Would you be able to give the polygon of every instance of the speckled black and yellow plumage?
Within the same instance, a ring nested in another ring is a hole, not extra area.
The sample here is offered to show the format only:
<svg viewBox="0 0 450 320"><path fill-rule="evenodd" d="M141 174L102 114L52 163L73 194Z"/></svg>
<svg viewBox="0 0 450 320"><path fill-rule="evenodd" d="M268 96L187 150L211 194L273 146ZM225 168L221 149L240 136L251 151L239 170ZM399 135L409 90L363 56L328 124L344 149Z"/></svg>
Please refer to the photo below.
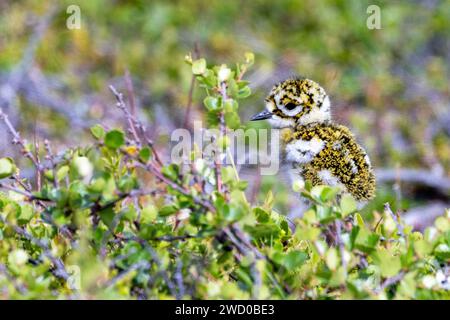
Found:
<svg viewBox="0 0 450 320"><path fill-rule="evenodd" d="M369 158L363 148L357 143L355 138L347 127L331 122L330 102L325 90L312 80L306 79L289 79L274 86L266 100L266 110L253 117L252 120L268 119L274 127L283 129L281 135L284 146L286 160L291 163L293 178L311 181L313 185L323 184L340 185L357 200L364 202L373 198L375 194L375 179Z"/></svg>
<svg viewBox="0 0 450 320"><path fill-rule="evenodd" d="M338 177L340 182L346 187L347 191L353 195L358 200L367 200L373 198L375 190L375 178L366 154L364 150L357 144L353 135L347 127L328 122L312 124L295 127L297 128L292 133L290 139L295 140L300 139L306 141L317 138L325 142L324 148L307 164L298 166L299 172L304 178L304 180L310 180L313 185L324 184L328 183L320 178L318 173L322 170L329 170L332 176Z"/></svg>

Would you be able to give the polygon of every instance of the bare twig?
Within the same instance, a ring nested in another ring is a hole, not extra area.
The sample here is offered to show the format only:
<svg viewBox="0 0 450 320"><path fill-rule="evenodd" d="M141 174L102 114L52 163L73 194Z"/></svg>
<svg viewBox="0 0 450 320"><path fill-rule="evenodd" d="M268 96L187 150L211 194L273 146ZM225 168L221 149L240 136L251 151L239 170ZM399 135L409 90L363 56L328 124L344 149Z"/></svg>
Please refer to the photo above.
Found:
<svg viewBox="0 0 450 320"><path fill-rule="evenodd" d="M27 197L28 199L33 200L39 200L48 201L48 199L46 198L37 196L25 190L20 189L3 183L0 183L0 188L6 189L7 190L12 191Z"/></svg>
<svg viewBox="0 0 450 320"><path fill-rule="evenodd" d="M144 125L131 114L126 105L123 99L123 95L114 88L111 84L109 87L112 92L116 98L117 102L117 107L123 111L127 120L130 132L131 132L135 141L137 145L141 145L141 140L137 132L138 128L143 138L144 136L145 141L151 150L155 160L158 165L162 167L162 162L160 157L154 146L153 141L146 136L146 129Z"/></svg>
<svg viewBox="0 0 450 320"><path fill-rule="evenodd" d="M5 224L13 228L15 232L28 240L32 242L42 249L44 255L52 262L54 269L52 272L56 277L62 279L66 282L69 278L69 275L61 259L54 257L48 245L39 239L35 237L28 232L24 229L18 226L14 225L10 223L0 216L0 221Z"/></svg>
<svg viewBox="0 0 450 320"><path fill-rule="evenodd" d="M170 242L177 241L181 241L194 238L198 238L199 236L187 234L185 235L171 236L169 235L151 238L148 240L153 241L161 241Z"/></svg>
<svg viewBox="0 0 450 320"><path fill-rule="evenodd" d="M174 277L178 287L178 290L176 298L179 300L183 299L185 292L183 277L182 271L183 265L181 258L178 261L176 268L176 271Z"/></svg>
<svg viewBox="0 0 450 320"><path fill-rule="evenodd" d="M103 286L107 288L112 286L122 279L127 275L136 270L143 269L149 269L150 267L150 263L142 260L135 263L126 269L107 281Z"/></svg>
<svg viewBox="0 0 450 320"><path fill-rule="evenodd" d="M336 232L336 239L338 244L341 260L342 264L345 274L345 279L347 276L347 262L345 256L345 246L342 237L342 232L341 234L342 229L342 225L340 220L338 218L335 222Z"/></svg>
<svg viewBox="0 0 450 320"><path fill-rule="evenodd" d="M177 296L177 294L176 289L174 284L170 279L167 270L164 269L162 263L153 247L152 247L143 239L134 236L133 240L139 243L143 248L147 250L152 258L152 259L156 264L160 270L160 273L164 280L172 296Z"/></svg>
<svg viewBox="0 0 450 320"><path fill-rule="evenodd" d="M50 142L46 139L45 138L44 143L45 149L47 154L46 157L46 159L50 161L51 167L53 174L53 184L56 189L59 186L57 174L56 167L55 159L50 146Z"/></svg>
<svg viewBox="0 0 450 320"><path fill-rule="evenodd" d="M33 154L28 148L26 140L22 139L18 131L16 131L14 127L8 118L8 115L4 113L2 109L0 109L0 120L2 120L6 126L9 132L13 137L12 144L16 144L21 146L21 151L23 155L31 160L37 170L41 169L40 168L38 161Z"/></svg>
<svg viewBox="0 0 450 320"><path fill-rule="evenodd" d="M180 185L173 181L167 178L152 164L143 164L139 162L136 165L145 169L153 173L158 179L171 187L175 190L189 197L192 197L195 203L204 207L212 212L216 211L213 205L209 202L202 199L198 197L193 196L190 192Z"/></svg>
<svg viewBox="0 0 450 320"><path fill-rule="evenodd" d="M41 186L42 170L41 163L39 155L40 146L36 135L36 124L35 122L34 137L34 157L36 160L37 165L36 176L36 183L37 191L39 191L41 190Z"/></svg>
<svg viewBox="0 0 450 320"><path fill-rule="evenodd" d="M252 298L254 299L258 299L260 290L262 283L262 279L261 274L258 269L255 261L253 261L250 266L250 270L252 275L254 284L252 288Z"/></svg>
<svg viewBox="0 0 450 320"><path fill-rule="evenodd" d="M215 159L214 166L216 178L216 184L217 190L220 194L223 190L222 184L221 169L222 154L220 148L222 147L217 145L217 149L215 155ZM227 132L226 124L225 123L224 113L223 111L219 113L219 123L220 133L221 137L225 137ZM219 89L222 96L222 100L224 104L227 99L226 84L226 83L222 82ZM227 196L226 192L224 196Z"/></svg>
<svg viewBox="0 0 450 320"><path fill-rule="evenodd" d="M54 220L52 216L46 212L47 206L43 201L52 201L44 197L40 197L32 194L32 190L30 186L24 183L16 174L11 177L24 189L22 190L11 186L0 184L0 187L11 191L16 192L25 196L29 199L36 202L40 207L44 209L41 213L45 221L51 224L59 230L60 230L62 235L66 236L68 238L72 241L73 237L72 231L66 226L62 225L58 225Z"/></svg>
<svg viewBox="0 0 450 320"><path fill-rule="evenodd" d="M133 118L136 118L137 112L136 107L136 103L134 91L134 88L130 73L128 69L126 69L125 74L125 80L128 96L129 104L130 108L130 112Z"/></svg>
<svg viewBox="0 0 450 320"><path fill-rule="evenodd" d="M114 86L110 85L109 87L110 89L113 93L116 98L117 102L117 107L123 111L127 120L128 124L128 128L132 134L135 141L137 145L141 145L141 140L138 135L135 126L135 121L133 116L130 112L125 103L123 99L123 95L114 88Z"/></svg>
<svg viewBox="0 0 450 320"><path fill-rule="evenodd" d="M188 99L185 116L184 117L184 123L183 127L186 128L188 127L188 123L190 122L191 111L193 98L193 94L195 85L195 81L196 79L194 73L191 78L191 81L188 95ZM200 55L199 52L199 47L197 41L194 46L194 53L193 57L194 59L198 59Z"/></svg>
<svg viewBox="0 0 450 320"><path fill-rule="evenodd" d="M380 286L376 291L375 289L375 293L379 293L388 287L397 283L402 280L405 275L405 273L406 272L402 271L401 272L394 276L390 278L387 278Z"/></svg>
<svg viewBox="0 0 450 320"><path fill-rule="evenodd" d="M8 280L10 282L13 284L15 289L21 294L26 294L27 292L27 290L25 286L17 281L18 280L14 278L8 270L6 266L4 264L0 263L0 273L5 275L5 276Z"/></svg>

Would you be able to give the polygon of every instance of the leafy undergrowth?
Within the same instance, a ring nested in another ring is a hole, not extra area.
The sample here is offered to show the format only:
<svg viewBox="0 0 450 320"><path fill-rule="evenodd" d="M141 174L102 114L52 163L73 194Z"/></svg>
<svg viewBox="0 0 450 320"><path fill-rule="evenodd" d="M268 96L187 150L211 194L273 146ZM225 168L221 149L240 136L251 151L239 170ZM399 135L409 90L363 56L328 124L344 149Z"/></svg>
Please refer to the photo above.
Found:
<svg viewBox="0 0 450 320"><path fill-rule="evenodd" d="M245 195L246 181L240 180L234 166L222 166L218 160L221 152L216 150L216 158L209 162L198 149L190 154L191 165L162 164L151 141L147 140L144 126L128 111L121 94L112 88L129 128L107 130L99 124L90 129L95 140L90 146L70 149L56 155L51 152L50 143L46 142L44 150L37 152L15 131L3 113L2 118L7 125L15 143L35 166L36 174L32 182L22 178L12 159L0 158L0 184L4 191L0 196L0 297L6 299L59 299L63 298L96 299L136 298L147 299L418 299L450 299L448 278L450 253L450 213L441 216L424 233L414 232L386 204L384 212L373 212L373 224L364 221L356 208L356 202L348 195L341 196L338 189L326 186L296 186L295 191L310 200L312 205L301 218L291 221L272 209L273 195L269 191L263 204L258 206L250 204ZM250 95L249 83L241 79L254 58L247 53L245 62L233 70L224 65L208 68L205 60L187 59L198 82L208 92L204 102L210 126L218 126L221 135L215 141L227 148L227 140L222 136L227 129L239 127L238 100ZM37 154L47 159L41 162Z"/></svg>

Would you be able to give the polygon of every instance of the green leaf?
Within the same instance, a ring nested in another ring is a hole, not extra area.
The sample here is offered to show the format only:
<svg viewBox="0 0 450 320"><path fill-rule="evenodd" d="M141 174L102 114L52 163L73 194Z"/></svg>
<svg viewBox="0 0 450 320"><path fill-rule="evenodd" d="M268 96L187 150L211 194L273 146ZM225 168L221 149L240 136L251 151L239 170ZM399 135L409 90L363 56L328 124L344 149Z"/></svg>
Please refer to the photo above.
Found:
<svg viewBox="0 0 450 320"><path fill-rule="evenodd" d="M21 249L17 249L15 250L10 252L8 256L8 263L14 266L19 267L25 265L27 262L29 258L29 256L27 252L25 250Z"/></svg>
<svg viewBox="0 0 450 320"><path fill-rule="evenodd" d="M238 93L239 91L239 87L237 82L233 79L229 79L228 83L227 92L228 92L228 96L233 98L237 98Z"/></svg>
<svg viewBox="0 0 450 320"><path fill-rule="evenodd" d="M333 187L325 186L322 191L320 195L320 199L324 202L330 201L331 200L335 198L335 197L338 193L340 191L339 188L335 187Z"/></svg>
<svg viewBox="0 0 450 320"><path fill-rule="evenodd" d="M139 156L141 160L145 163L148 162L152 154L152 153L149 147L143 147L139 152Z"/></svg>
<svg viewBox="0 0 450 320"><path fill-rule="evenodd" d="M192 73L196 75L202 75L206 70L206 60L202 58L194 61L193 60L192 67Z"/></svg>
<svg viewBox="0 0 450 320"><path fill-rule="evenodd" d="M226 112L224 118L225 116L225 121L227 126L232 129L238 129L240 126L240 119L239 115L235 112Z"/></svg>
<svg viewBox="0 0 450 320"><path fill-rule="evenodd" d="M321 223L327 223L333 220L334 219L332 208L327 206L317 205L316 214L317 212L317 217Z"/></svg>
<svg viewBox="0 0 450 320"><path fill-rule="evenodd" d="M224 205L222 210L221 213L223 217L226 221L236 221L240 219L244 216L245 212L244 208L242 208L242 206L232 203L228 204L230 205Z"/></svg>
<svg viewBox="0 0 450 320"><path fill-rule="evenodd" d="M251 52L246 52L245 55L245 63L250 66L253 65L255 58L254 54Z"/></svg>
<svg viewBox="0 0 450 320"><path fill-rule="evenodd" d="M219 82L223 82L227 81L230 77L231 73L231 69L229 69L226 65L222 64L217 73Z"/></svg>
<svg viewBox="0 0 450 320"><path fill-rule="evenodd" d="M244 87L238 91L237 98L240 99L246 98L251 95L251 91L250 87L246 86Z"/></svg>
<svg viewBox="0 0 450 320"><path fill-rule="evenodd" d="M295 237L299 240L303 240L316 241L319 237L321 233L321 231L319 228L313 227L306 227L302 228L297 228L295 233Z"/></svg>
<svg viewBox="0 0 450 320"><path fill-rule="evenodd" d="M273 205L275 200L273 194L271 190L269 190L266 195L264 202L264 207L267 208L272 208Z"/></svg>
<svg viewBox="0 0 450 320"><path fill-rule="evenodd" d="M232 99L227 99L224 104L224 108L225 112L236 112L238 109L238 102L236 100Z"/></svg>
<svg viewBox="0 0 450 320"><path fill-rule="evenodd" d="M237 185L237 189L242 190L240 191L245 191L247 189L248 185L248 181L243 180L239 180L241 181L238 181Z"/></svg>
<svg viewBox="0 0 450 320"><path fill-rule="evenodd" d="M360 228L355 240L354 245L356 248L367 253L368 253L372 252L375 248L380 236L376 234L371 232L365 228Z"/></svg>
<svg viewBox="0 0 450 320"><path fill-rule="evenodd" d="M202 74L203 77L199 79L199 80L205 84L210 88L214 87L216 85L217 81L216 75L215 74L212 70L208 69Z"/></svg>
<svg viewBox="0 0 450 320"><path fill-rule="evenodd" d="M118 186L119 190L125 193L127 193L134 189L138 187L138 184L136 178L130 175L123 175L125 176L121 177L118 183Z"/></svg>
<svg viewBox="0 0 450 320"><path fill-rule="evenodd" d="M60 181L66 177L69 172L70 169L69 166L65 165L63 166L62 166L57 170L57 174L56 174L58 182L59 181Z"/></svg>
<svg viewBox="0 0 450 320"><path fill-rule="evenodd" d="M327 188L327 186L322 185L318 185L313 187L312 188L310 193L313 199L319 202L321 202L321 195L325 188Z"/></svg>
<svg viewBox="0 0 450 320"><path fill-rule="evenodd" d="M434 251L437 257L441 259L446 260L448 261L450 258L450 246L445 243L440 243L434 250Z"/></svg>
<svg viewBox="0 0 450 320"><path fill-rule="evenodd" d="M298 193L302 192L303 188L304 188L305 184L303 179L296 179L292 184L292 190L297 193Z"/></svg>
<svg viewBox="0 0 450 320"><path fill-rule="evenodd" d="M21 225L23 225L27 223L33 218L34 214L33 207L32 209L31 205L23 205L21 208L19 217L18 218L18 223Z"/></svg>
<svg viewBox="0 0 450 320"><path fill-rule="evenodd" d="M141 210L141 214L140 219L142 220L139 222L144 223L149 223L153 222L156 218L158 213L156 207L152 205L150 205L145 207Z"/></svg>
<svg viewBox="0 0 450 320"><path fill-rule="evenodd" d="M176 206L172 204L171 205L167 205L160 208L158 214L160 215L158 216L164 217L169 216L177 212L178 210L177 206Z"/></svg>
<svg viewBox="0 0 450 320"><path fill-rule="evenodd" d="M357 226L353 226L353 227L350 234L350 241L351 249L352 251L355 246L356 239L361 228L360 227L356 225Z"/></svg>
<svg viewBox="0 0 450 320"><path fill-rule="evenodd" d="M0 179L2 179L10 176L14 174L16 170L16 167L13 160L11 158L7 157L0 159Z"/></svg>
<svg viewBox="0 0 450 320"><path fill-rule="evenodd" d="M414 249L417 254L420 258L424 258L429 254L431 253L433 248L431 244L430 244L426 241L422 239L420 240L418 240L414 241Z"/></svg>
<svg viewBox="0 0 450 320"><path fill-rule="evenodd" d="M366 227L365 226L364 220L363 220L362 216L358 213L356 214L355 215L355 220L356 224L362 228Z"/></svg>
<svg viewBox="0 0 450 320"><path fill-rule="evenodd" d="M270 214L263 209L258 207L257 207L253 209L253 210L256 216L258 222L263 223L269 222L270 218Z"/></svg>
<svg viewBox="0 0 450 320"><path fill-rule="evenodd" d="M101 125L97 124L90 128L90 130L92 134L96 139L100 140L104 138L105 136L105 131L103 127Z"/></svg>
<svg viewBox="0 0 450 320"><path fill-rule="evenodd" d="M174 164L169 164L171 165L166 166L161 169L161 171L163 174L163 175L172 180L175 181L178 179L179 172L179 168L178 165Z"/></svg>
<svg viewBox="0 0 450 320"><path fill-rule="evenodd" d="M245 229L247 231L256 239L258 239L270 241L277 239L280 237L280 228L275 224L269 222L269 223L262 224L254 226L246 226Z"/></svg>
<svg viewBox="0 0 450 320"><path fill-rule="evenodd" d="M108 132L105 137L105 145L110 148L113 149L117 149L121 147L121 146L125 144L125 137L124 133L120 130L115 129Z"/></svg>
<svg viewBox="0 0 450 320"><path fill-rule="evenodd" d="M216 110L217 110L220 108L218 98L210 96L207 96L203 101L206 108L211 111Z"/></svg>
<svg viewBox="0 0 450 320"><path fill-rule="evenodd" d="M88 190L91 192L96 193L100 193L103 191L106 184L106 182L104 178L102 177L98 177L100 178L93 179L88 187Z"/></svg>
<svg viewBox="0 0 450 320"><path fill-rule="evenodd" d="M329 248L326 253L325 256L325 260L327 265L330 270L336 270L339 265L339 257L336 249L334 248Z"/></svg>
<svg viewBox="0 0 450 320"><path fill-rule="evenodd" d="M340 204L340 210L343 218L350 214L356 211L357 210L357 206L356 202L352 196L348 194L344 194L342 197Z"/></svg>
<svg viewBox="0 0 450 320"><path fill-rule="evenodd" d="M435 223L436 228L442 232L446 232L450 230L450 220L449 218L444 216L441 216L436 219L434 225Z"/></svg>
<svg viewBox="0 0 450 320"><path fill-rule="evenodd" d="M114 219L115 213L112 206L108 206L108 207L100 211L99 214L102 222L106 225L111 228Z"/></svg>
<svg viewBox="0 0 450 320"><path fill-rule="evenodd" d="M304 263L308 258L308 254L302 251L294 250L292 250L286 254L280 253L276 253L274 257L274 260L284 266L287 270L292 271L297 268L304 264Z"/></svg>
<svg viewBox="0 0 450 320"><path fill-rule="evenodd" d="M398 274L401 269L401 261L399 256L395 256L385 249L381 247L381 248L377 249L375 253L372 256L376 264L379 265L381 274L384 277L392 277Z"/></svg>

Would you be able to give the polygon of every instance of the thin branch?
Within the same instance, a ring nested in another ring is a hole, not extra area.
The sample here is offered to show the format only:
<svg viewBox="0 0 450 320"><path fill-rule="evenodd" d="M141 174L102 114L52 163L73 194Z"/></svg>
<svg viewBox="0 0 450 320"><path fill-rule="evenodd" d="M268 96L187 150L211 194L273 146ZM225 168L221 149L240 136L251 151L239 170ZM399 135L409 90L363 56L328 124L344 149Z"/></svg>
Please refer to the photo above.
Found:
<svg viewBox="0 0 450 320"><path fill-rule="evenodd" d="M121 272L114 277L110 279L105 283L102 285L106 288L113 286L115 284L122 279L127 275L136 270L143 269L149 269L150 267L150 263L142 260L135 263L129 267L125 270Z"/></svg>
<svg viewBox="0 0 450 320"><path fill-rule="evenodd" d="M188 123L190 122L192 103L193 99L193 95L195 84L196 76L193 74L191 78L191 81L188 95L188 99L185 116L184 117L184 123L183 127L186 128L188 127ZM194 46L194 53L193 57L194 59L198 59L200 55L199 52L199 47L197 41Z"/></svg>
<svg viewBox="0 0 450 320"><path fill-rule="evenodd" d="M37 165L36 176L36 183L37 191L40 191L41 189L42 168L40 159L39 154L40 147L39 143L37 139L36 132L36 124L35 122L34 135L34 157L36 160Z"/></svg>
<svg viewBox="0 0 450 320"><path fill-rule="evenodd" d="M340 220L338 218L335 222L336 232L336 238L339 248L342 265L345 273L345 278L347 278L347 262L345 258L345 246L342 237L342 224Z"/></svg>
<svg viewBox="0 0 450 320"><path fill-rule="evenodd" d="M153 247L152 247L143 239L137 237L133 237L133 240L139 243L143 248L147 250L152 258L152 259L156 264L160 270L160 272L164 280L167 285L170 292L172 296L177 296L176 289L174 284L170 279L167 270L164 269L162 263Z"/></svg>
<svg viewBox="0 0 450 320"><path fill-rule="evenodd" d="M108 86L116 98L117 102L117 107L123 111L127 120L130 132L131 132L136 143L136 144L141 145L141 140L137 132L138 128L142 136L144 137L145 141L151 150L155 160L158 165L162 167L162 162L160 157L154 146L153 141L146 136L146 129L144 125L132 115L126 106L125 102L124 102L122 93L118 92L113 85Z"/></svg>
<svg viewBox="0 0 450 320"><path fill-rule="evenodd" d="M51 149L50 143L48 139L45 139L44 142L45 149L47 154L46 157L46 159L50 161L52 173L53 173L53 184L56 189L59 186L57 174L56 167L55 159Z"/></svg>
<svg viewBox="0 0 450 320"><path fill-rule="evenodd" d="M217 149L215 156L214 166L216 178L216 183L217 191L222 194L222 188L221 165L221 156L222 154L219 149L221 147L216 145ZM225 137L227 129L226 126L225 122L224 113L222 110L219 114L219 121L220 133L221 137ZM222 82L219 89L222 96L222 102L223 104L227 100L226 83Z"/></svg>
<svg viewBox="0 0 450 320"><path fill-rule="evenodd" d="M40 168L38 161L28 147L25 139L22 139L18 131L16 131L14 127L10 121L9 120L8 115L4 113L2 109L0 109L0 120L2 120L6 126L8 131L13 137L12 144L16 144L21 146L21 151L23 155L31 160L37 170L41 169Z"/></svg>
<svg viewBox="0 0 450 320"><path fill-rule="evenodd" d="M116 106L124 112L126 118L128 123L128 128L132 134L136 144L140 145L141 144L141 140L138 135L134 124L134 118L133 116L128 109L123 99L123 95L114 88L114 86L110 85L109 87L110 89L113 93L117 101Z"/></svg>
<svg viewBox="0 0 450 320"><path fill-rule="evenodd" d="M129 104L130 108L130 112L133 118L136 118L137 111L136 108L136 101L135 97L134 88L130 73L128 69L126 69L125 72L125 80L128 96Z"/></svg>
<svg viewBox="0 0 450 320"><path fill-rule="evenodd" d="M178 290L176 298L179 300L183 299L185 292L183 277L182 271L183 265L181 258L178 261L176 268L176 271L174 277L178 287Z"/></svg>
<svg viewBox="0 0 450 320"><path fill-rule="evenodd" d="M21 284L13 277L4 264L0 263L0 273L4 274L6 278L10 281L18 292L23 295L27 293L27 291L26 287L22 284Z"/></svg>
<svg viewBox="0 0 450 320"><path fill-rule="evenodd" d="M193 199L195 203L211 211L211 212L215 212L216 211L214 207L211 203L200 198L192 195L190 192L180 185L173 181L165 177L154 165L150 163L148 164L144 164L140 162L137 162L136 165L145 169L151 172L161 181L175 190Z"/></svg>
<svg viewBox="0 0 450 320"><path fill-rule="evenodd" d="M401 281L405 275L406 273L403 271L401 271L401 272L394 276L385 280L376 291L374 292L378 294L388 287L397 283Z"/></svg>
<svg viewBox="0 0 450 320"><path fill-rule="evenodd" d="M29 192L12 186L2 183L0 183L0 188L2 188L22 195L27 197L28 199L33 200L38 200L49 201L49 199L42 197L37 196Z"/></svg>
<svg viewBox="0 0 450 320"><path fill-rule="evenodd" d="M258 269L255 261L253 261L250 266L250 270L253 278L252 297L254 299L258 299L260 290L262 283L262 279L260 271Z"/></svg>
<svg viewBox="0 0 450 320"><path fill-rule="evenodd" d="M10 223L0 216L0 221L5 224L13 228L15 232L28 240L32 242L42 249L43 253L52 263L54 268L55 268L52 272L56 277L67 281L70 277L61 259L54 257L48 245L39 239L35 237L28 232L24 229L18 226L14 225Z"/></svg>
<svg viewBox="0 0 450 320"><path fill-rule="evenodd" d="M150 238L149 241L163 241L168 242L181 241L189 239L198 238L199 236L187 234L186 235L182 235L174 236L167 235L158 237Z"/></svg>

